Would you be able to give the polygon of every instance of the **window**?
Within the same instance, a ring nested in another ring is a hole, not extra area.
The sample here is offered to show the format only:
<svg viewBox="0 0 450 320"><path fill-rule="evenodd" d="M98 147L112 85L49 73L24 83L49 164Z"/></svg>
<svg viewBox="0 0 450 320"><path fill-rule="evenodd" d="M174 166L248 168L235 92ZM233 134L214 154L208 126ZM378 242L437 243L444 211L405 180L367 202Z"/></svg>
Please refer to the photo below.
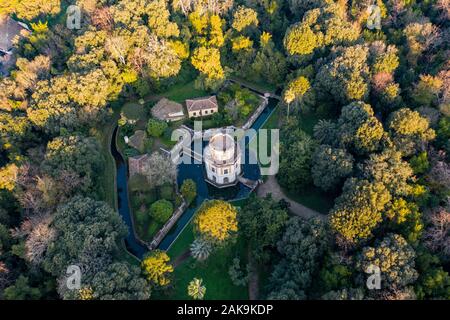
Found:
<svg viewBox="0 0 450 320"><path fill-rule="evenodd" d="M214 172L216 172L214 167L211 167L212 172L216 173Z"/></svg>
<svg viewBox="0 0 450 320"><path fill-rule="evenodd" d="M205 110L204 113L207 114L208 114L208 110Z"/></svg>
<svg viewBox="0 0 450 320"><path fill-rule="evenodd" d="M193 112L193 116L196 116L197 115L196 112Z"/></svg>
<svg viewBox="0 0 450 320"><path fill-rule="evenodd" d="M224 174L228 174L228 169L224 169Z"/></svg>

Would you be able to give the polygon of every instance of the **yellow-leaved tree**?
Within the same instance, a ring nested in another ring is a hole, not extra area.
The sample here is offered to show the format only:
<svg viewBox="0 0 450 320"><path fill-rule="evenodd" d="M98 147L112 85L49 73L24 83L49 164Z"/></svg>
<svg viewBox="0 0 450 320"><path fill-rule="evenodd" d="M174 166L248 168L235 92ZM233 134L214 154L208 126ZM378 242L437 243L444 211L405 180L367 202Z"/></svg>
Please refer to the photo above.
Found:
<svg viewBox="0 0 450 320"><path fill-rule="evenodd" d="M148 280L157 285L161 286L165 286L169 284L170 280L169 276L173 271L173 267L169 264L170 258L166 252L159 250L155 250L143 260L141 265L143 270L146 275Z"/></svg>
<svg viewBox="0 0 450 320"><path fill-rule="evenodd" d="M238 229L237 216L237 212L236 208L226 201L218 200L214 200L205 202L199 210L194 221L194 227L196 232L205 239L214 244L221 244L230 238Z"/></svg>

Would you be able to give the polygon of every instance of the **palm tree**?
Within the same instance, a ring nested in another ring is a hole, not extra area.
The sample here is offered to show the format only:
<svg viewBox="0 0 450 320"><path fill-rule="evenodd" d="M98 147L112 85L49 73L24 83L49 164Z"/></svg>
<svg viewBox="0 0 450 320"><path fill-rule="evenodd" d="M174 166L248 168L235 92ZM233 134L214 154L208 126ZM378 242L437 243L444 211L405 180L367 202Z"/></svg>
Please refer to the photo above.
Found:
<svg viewBox="0 0 450 320"><path fill-rule="evenodd" d="M188 295L197 300L202 300L204 297L206 290L205 286L202 285L202 279L199 279L195 278L189 283L188 288Z"/></svg>
<svg viewBox="0 0 450 320"><path fill-rule="evenodd" d="M208 241L201 238L196 238L192 244L191 243L190 249L192 257L200 261L202 261L206 260L209 256L212 250L212 245Z"/></svg>

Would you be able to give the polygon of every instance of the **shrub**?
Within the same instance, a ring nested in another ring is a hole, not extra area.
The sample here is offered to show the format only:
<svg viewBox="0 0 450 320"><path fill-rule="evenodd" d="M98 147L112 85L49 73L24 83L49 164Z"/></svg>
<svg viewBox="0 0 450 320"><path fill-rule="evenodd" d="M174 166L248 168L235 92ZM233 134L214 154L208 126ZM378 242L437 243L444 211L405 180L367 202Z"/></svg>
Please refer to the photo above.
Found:
<svg viewBox="0 0 450 320"><path fill-rule="evenodd" d="M153 119L149 119L147 126L147 131L151 136L156 137L160 137L168 127L167 123L159 120Z"/></svg>
<svg viewBox="0 0 450 320"><path fill-rule="evenodd" d="M195 198L197 194L197 187L195 182L191 179L187 179L182 182L181 189L180 188L181 193L185 199L188 204L190 204Z"/></svg>
<svg viewBox="0 0 450 320"><path fill-rule="evenodd" d="M165 223L170 217L173 211L173 206L171 202L164 199L162 199L155 202L151 205L150 212L152 217L157 221L161 223Z"/></svg>

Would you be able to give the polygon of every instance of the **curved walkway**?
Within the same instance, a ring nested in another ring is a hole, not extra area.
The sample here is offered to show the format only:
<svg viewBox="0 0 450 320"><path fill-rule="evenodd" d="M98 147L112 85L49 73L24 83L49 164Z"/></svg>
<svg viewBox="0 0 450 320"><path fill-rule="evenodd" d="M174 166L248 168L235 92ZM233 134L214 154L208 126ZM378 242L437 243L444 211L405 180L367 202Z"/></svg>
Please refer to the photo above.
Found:
<svg viewBox="0 0 450 320"><path fill-rule="evenodd" d="M262 184L258 186L257 193L258 197L264 197L268 194L272 194L272 198L277 201L283 199L287 201L290 205L290 211L294 214L302 217L308 219L314 217L316 217L326 221L327 216L311 209L299 203L288 198L284 193L281 187L276 180L275 176L268 176L268 179Z"/></svg>

